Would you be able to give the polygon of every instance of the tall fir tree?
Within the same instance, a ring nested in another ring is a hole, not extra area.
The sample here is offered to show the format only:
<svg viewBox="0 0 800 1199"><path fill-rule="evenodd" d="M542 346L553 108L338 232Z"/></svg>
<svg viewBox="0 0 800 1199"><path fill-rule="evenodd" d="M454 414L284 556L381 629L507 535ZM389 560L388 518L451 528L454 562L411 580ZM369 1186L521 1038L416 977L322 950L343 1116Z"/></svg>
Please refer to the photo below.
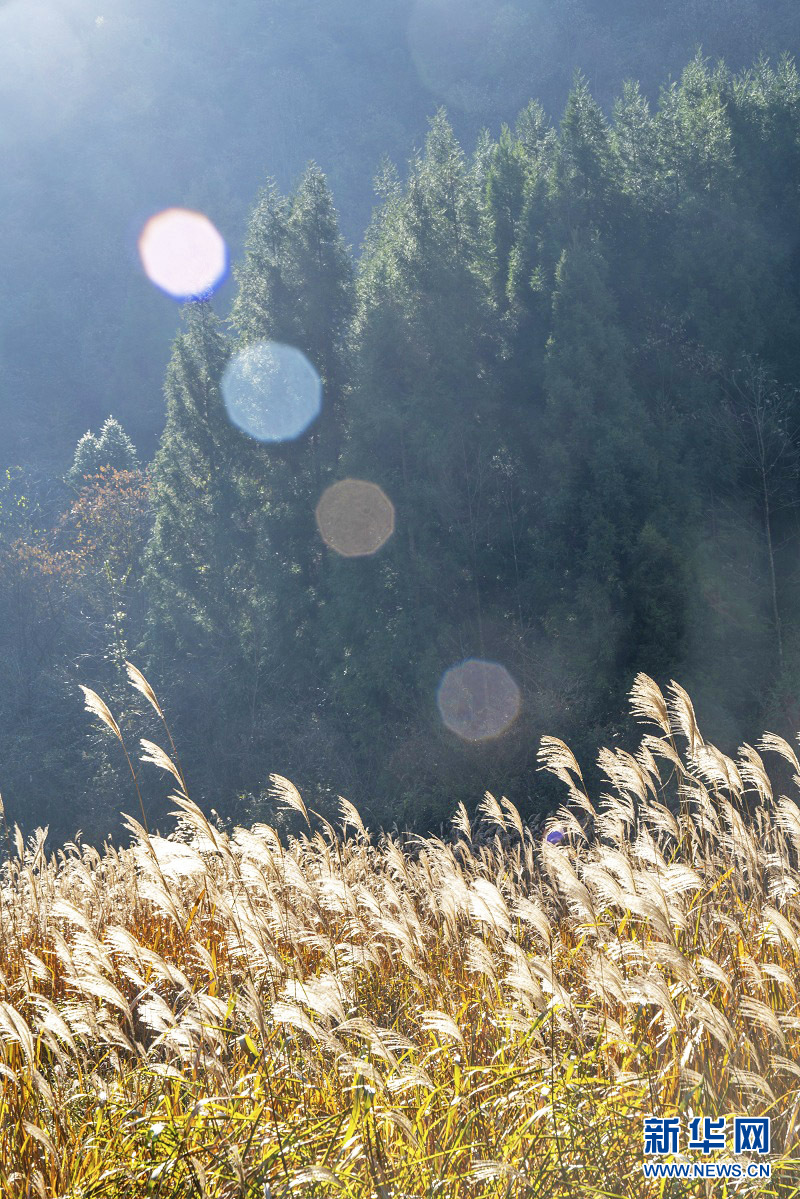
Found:
<svg viewBox="0 0 800 1199"><path fill-rule="evenodd" d="M593 237L564 252L558 269L553 300L553 322L546 363L547 404L542 472L539 568L534 581L548 634L568 647L567 659L584 682L582 720L606 718L618 706L636 668L660 674L679 658L683 591L677 570L669 594L636 595L637 581L649 580L648 570L662 571L674 556L670 539L680 515L670 511L661 481L669 476L671 462L659 462L658 439L652 418L631 385L628 347L620 326L600 244Z"/></svg>
<svg viewBox="0 0 800 1199"><path fill-rule="evenodd" d="M80 488L86 478L95 475L104 467L120 471L135 471L139 465L139 458L134 444L121 425L113 416L109 416L103 424L98 436L88 430L79 440L75 450L72 464L65 480L74 488Z"/></svg>
<svg viewBox="0 0 800 1199"><path fill-rule="evenodd" d="M499 317L490 243L492 223L485 198L492 155L481 151L478 161L467 161L443 112L434 118L424 151L413 160L405 189L391 186L369 232L360 272L356 342L359 366L353 400L352 438L345 456L345 471L377 481L396 507L396 532L379 556L337 568L336 617L343 638L335 695L350 728L358 759L370 761L370 776L360 782L365 799L379 792L433 813L445 789L467 795L474 780L474 754L443 729L436 707L436 688L444 670L467 656L507 658L507 642L518 624L505 621L508 594L499 584L498 561L511 546L507 512L509 455L496 393Z"/></svg>
<svg viewBox="0 0 800 1199"><path fill-rule="evenodd" d="M266 339L288 344L305 353L323 382L324 402L322 415L302 444L303 452L314 459L314 470L329 471L337 462L345 419L344 398L349 376L348 344L353 305L353 264L340 232L333 201L323 173L312 162L307 169L294 195L283 198L272 183L263 190L249 222L244 263L236 273L239 288L231 316L239 347Z"/></svg>
<svg viewBox="0 0 800 1199"><path fill-rule="evenodd" d="M607 233L612 222L618 184L616 162L612 150L609 125L599 105L591 94L587 81L577 74L568 99L561 123L558 147L551 176L551 188L563 232L562 236L565 244L577 230L595 229Z"/></svg>
<svg viewBox="0 0 800 1199"><path fill-rule="evenodd" d="M326 603L328 554L317 531L314 513L325 487L335 480L346 430L346 407L350 378L350 326L353 308L353 268L324 175L311 163L293 195L283 198L271 184L263 191L250 219L244 264L237 273L239 291L231 313L237 348L242 351L258 342L280 342L301 351L321 378L323 410L309 428L293 441L268 445L251 442L241 451L239 477L242 499L251 514L250 528L258 547L252 570L254 592L270 612L270 662L283 661L283 704L294 725L285 731L295 756L285 761L299 779L308 779L308 756L302 750L308 728L314 728L319 767L316 778L324 774L327 740L325 675L328 661L322 614ZM275 712L267 701L253 717L262 728L275 727Z"/></svg>
<svg viewBox="0 0 800 1199"><path fill-rule="evenodd" d="M171 700L180 740L199 767L204 794L231 793L240 785L251 755L247 745L249 701L263 667L267 616L253 589L251 575L253 544L239 484L240 461L244 439L227 418L220 385L231 347L208 302L190 304L185 311L185 327L175 340L165 382L166 425L153 466L154 531L147 550L145 581L151 607L146 644L154 680Z"/></svg>

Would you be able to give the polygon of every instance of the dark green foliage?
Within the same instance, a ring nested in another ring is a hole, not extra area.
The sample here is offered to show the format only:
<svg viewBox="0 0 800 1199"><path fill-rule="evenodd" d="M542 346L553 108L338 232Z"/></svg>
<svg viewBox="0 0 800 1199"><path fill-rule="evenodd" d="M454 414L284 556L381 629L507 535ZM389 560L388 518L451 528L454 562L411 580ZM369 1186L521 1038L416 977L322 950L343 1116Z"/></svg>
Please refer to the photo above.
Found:
<svg viewBox="0 0 800 1199"><path fill-rule="evenodd" d="M559 141L551 179L551 193L553 200L553 215L562 227L562 241L566 241L578 231L594 228L606 231L612 218L612 210L617 198L616 164L611 155L610 130L601 108L591 94L586 80L578 76L569 97L561 123Z"/></svg>
<svg viewBox="0 0 800 1199"><path fill-rule="evenodd" d="M607 267L598 245L577 243L571 251L565 251L556 273L551 337L546 357L546 412L541 431L547 447L542 506L542 560L537 580L541 608L548 611L552 634L575 644L571 656L587 686L606 694L616 676L622 644L627 634L628 596L631 554L652 505L659 500L655 490L656 458L653 433L647 411L638 403L628 377L627 350L606 281Z"/></svg>
<svg viewBox="0 0 800 1199"><path fill-rule="evenodd" d="M153 468L154 529L147 553L145 584L149 599L149 627L145 645L155 684L175 698L175 722L191 757L200 752L207 764L203 787L230 789L238 777L237 748L246 730L225 724L233 696L246 694L260 668L263 605L253 598L246 562L247 534L241 510L238 460L243 439L227 418L219 386L230 352L229 342L207 302L187 306L185 329L175 341L165 383L167 422ZM180 671L180 690L169 686Z"/></svg>
<svg viewBox="0 0 800 1199"><path fill-rule="evenodd" d="M328 587L327 562L313 517L323 489L334 480L346 430L346 408L351 369L349 336L354 299L352 261L340 233L332 198L323 174L312 163L292 196L283 199L272 186L264 191L250 219L244 265L238 275L240 290L231 315L239 348L264 339L287 343L302 351L322 379L323 412L297 440L280 445L249 444L240 457L240 484L256 547L249 565L255 594L269 599L271 610L267 640L270 684L254 704L251 716L265 750L262 754L262 782L265 766L304 777L317 777L328 752L329 735L326 720L327 690L320 672ZM318 750L312 761L302 748L311 734Z"/></svg>
<svg viewBox="0 0 800 1199"><path fill-rule="evenodd" d="M194 792L232 814L261 815L269 772L292 776L319 806L341 792L377 819L434 824L490 787L533 811L549 802L534 770L538 737L547 732L587 750L615 735L635 672L680 680L697 698L702 723L728 748L774 716L776 732L792 734L800 665L798 501L800 497L800 248L795 211L800 185L800 80L789 61L736 75L697 56L655 102L630 83L607 116L579 75L556 127L533 102L494 141L485 133L468 157L442 110L403 178L385 162L377 186L379 198L355 272L323 173L311 165L292 195L268 185L253 209L227 334L207 304L189 305L166 378L167 423L153 467L152 529L144 579L119 643L139 644L171 716ZM6 536L0 597L8 627L48 643L4 658L20 678L34 654L52 662L59 637L76 656L88 636L79 621L51 624L54 614L108 610L102 589L57 572L37 583L35 620L30 628L32 562L60 564L50 529L75 529L77 517L29 517L22 487L0 494L0 527ZM219 385L230 355L264 339L283 342L305 353L324 382L323 413L300 438L280 445L257 444L228 421ZM522 712L502 737L469 744L445 727L437 707L437 687L446 669L470 657L502 662L521 689ZM349 476L378 484L395 507L395 533L375 555L343 559L323 543L313 516L326 486ZM106 424L101 438L83 438L70 477L120 462L128 440ZM90 657L107 683L115 657L94 644Z"/></svg>
<svg viewBox="0 0 800 1199"><path fill-rule="evenodd" d="M196 630L203 636L199 649L208 650L226 623L231 582L229 574L235 562L231 525L234 517L235 491L232 477L234 434L229 426L220 394L220 379L229 353L222 329L206 303L188 308L186 328L176 341L165 384L167 419L161 446L154 463L154 531L148 551L147 583L154 615L177 649L194 640Z"/></svg>
<svg viewBox="0 0 800 1199"><path fill-rule="evenodd" d="M266 339L289 344L304 352L322 379L325 399L322 415L300 447L300 457L306 456L316 485L338 462L344 426L344 395L349 373L348 352L349 325L353 310L352 262L341 236L332 198L323 174L311 163L294 195L282 198L272 184L264 189L250 218L243 266L236 273L240 289L231 314L240 346ZM299 456L290 456L296 465Z"/></svg>
<svg viewBox="0 0 800 1199"><path fill-rule="evenodd" d="M392 777L412 804L422 805L434 791L437 805L452 765L447 743L433 752L441 761L431 761L431 732L436 730L435 691L440 674L455 658L482 654L485 580L482 558L491 539L494 457L500 447L492 372L495 315L483 217L483 179L480 162L467 162L442 112L433 120L423 153L414 160L405 192L391 192L374 218L361 268L356 336L359 353L349 441L340 472L378 482L397 509L397 533L375 560L336 564L335 617L331 630L334 664L334 692L347 718L347 731L361 761L370 745L367 786L379 792Z"/></svg>

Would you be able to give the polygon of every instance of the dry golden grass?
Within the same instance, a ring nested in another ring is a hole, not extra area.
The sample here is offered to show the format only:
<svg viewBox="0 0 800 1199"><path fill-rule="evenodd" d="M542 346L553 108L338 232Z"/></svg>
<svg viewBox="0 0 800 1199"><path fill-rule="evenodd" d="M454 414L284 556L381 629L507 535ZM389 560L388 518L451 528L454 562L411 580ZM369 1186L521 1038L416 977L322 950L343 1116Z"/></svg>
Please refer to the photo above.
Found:
<svg viewBox="0 0 800 1199"><path fill-rule="evenodd" d="M229 835L212 826L184 793L181 771L158 745L144 743L144 758L175 775L178 833L163 839L131 819L132 844L125 849L70 846L47 859L39 833L25 846L17 834L0 889L0 1195L169 1199L340 1195L357 1199L711 1195L732 1194L730 1183L644 1181L641 1122L645 1114L772 1115L772 1181L735 1186L737 1195L800 1196L800 810L792 798L774 794L759 751L744 745L735 763L701 738L688 697L674 684L666 698L642 675L633 691L634 712L649 725L638 752L601 751L608 794L593 802L567 746L545 738L540 761L567 786L566 804L549 822L566 834L558 845L532 834L509 801L486 796L473 829L463 807L455 814L453 839L370 837L353 806L342 800L340 831L306 808L291 782L274 777L274 796L304 829L284 841L265 823ZM800 766L790 745L768 734L758 748L791 769L800 787ZM90 693L86 704L119 737L107 708ZM132 671L131 682L161 711L145 680Z"/></svg>

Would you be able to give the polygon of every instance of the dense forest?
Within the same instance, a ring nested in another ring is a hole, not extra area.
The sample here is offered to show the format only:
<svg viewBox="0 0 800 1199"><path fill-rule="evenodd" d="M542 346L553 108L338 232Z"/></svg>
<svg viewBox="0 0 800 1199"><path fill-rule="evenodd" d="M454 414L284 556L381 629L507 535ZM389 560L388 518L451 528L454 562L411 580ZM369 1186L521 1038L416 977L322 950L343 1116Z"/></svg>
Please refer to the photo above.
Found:
<svg viewBox="0 0 800 1199"><path fill-rule="evenodd" d="M186 304L165 377L166 423L152 462L126 431L122 409L84 435L58 470L8 461L0 490L0 758L6 809L26 828L48 822L55 837L112 828L125 791L125 761L82 712L79 683L103 693L133 738L148 734L148 706L133 706L123 664L129 659L145 670L163 705L194 798L229 819L255 819L266 810L269 773L288 775L318 807L344 794L374 821L431 827L490 787L529 814L550 802L535 760L542 733L562 736L580 755L618 734L634 675L677 679L691 692L705 728L726 751L766 726L791 737L800 725L799 516L800 492L800 77L789 59L736 72L698 56L652 101L632 82L604 108L577 74L558 123L533 101L495 139L484 131L465 149L442 109L432 119L425 144L400 171L385 159L376 183L379 199L357 260L346 245L326 176L312 163L292 191L269 182L258 192L233 272L235 299L226 315L210 299ZM322 380L322 412L299 437L276 443L250 436L229 419L223 385L233 365L266 340L301 350ZM495 736L459 736L442 716L446 672L468 659L497 664L517 694ZM325 533L319 506L333 483L367 481L391 518L372 553L350 554ZM146 800L157 820L165 792L148 779Z"/></svg>

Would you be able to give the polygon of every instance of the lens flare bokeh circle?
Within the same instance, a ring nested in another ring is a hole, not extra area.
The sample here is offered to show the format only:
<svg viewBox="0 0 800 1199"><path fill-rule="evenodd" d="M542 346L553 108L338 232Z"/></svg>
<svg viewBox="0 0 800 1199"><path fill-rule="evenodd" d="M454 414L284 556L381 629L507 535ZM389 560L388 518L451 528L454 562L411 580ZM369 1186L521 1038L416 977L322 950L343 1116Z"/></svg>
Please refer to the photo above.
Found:
<svg viewBox="0 0 800 1199"><path fill-rule="evenodd" d="M395 518L394 506L379 486L368 481L350 478L335 483L326 489L317 505L315 516L320 535L328 546L343 557L356 557L372 555L380 549L394 532Z"/></svg>
<svg viewBox="0 0 800 1199"><path fill-rule="evenodd" d="M278 442L295 439L305 431L320 413L322 401L322 387L320 376L302 352L294 347L273 341L265 340L251 344L235 354L227 365L222 377L221 386L224 402L231 421L250 436L262 442Z"/></svg>
<svg viewBox="0 0 800 1199"><path fill-rule="evenodd" d="M211 221L202 213L180 208L170 208L151 217L144 226L138 241L139 254L145 273L154 284L171 297L181 301L207 299L219 286L227 275L229 259L226 243Z"/></svg>
<svg viewBox="0 0 800 1199"><path fill-rule="evenodd" d="M505 667L495 662L479 659L468 659L447 670L443 676L437 694L437 703L444 724L462 739L473 742L494 738L505 732L518 716L521 706L521 691Z"/></svg>

